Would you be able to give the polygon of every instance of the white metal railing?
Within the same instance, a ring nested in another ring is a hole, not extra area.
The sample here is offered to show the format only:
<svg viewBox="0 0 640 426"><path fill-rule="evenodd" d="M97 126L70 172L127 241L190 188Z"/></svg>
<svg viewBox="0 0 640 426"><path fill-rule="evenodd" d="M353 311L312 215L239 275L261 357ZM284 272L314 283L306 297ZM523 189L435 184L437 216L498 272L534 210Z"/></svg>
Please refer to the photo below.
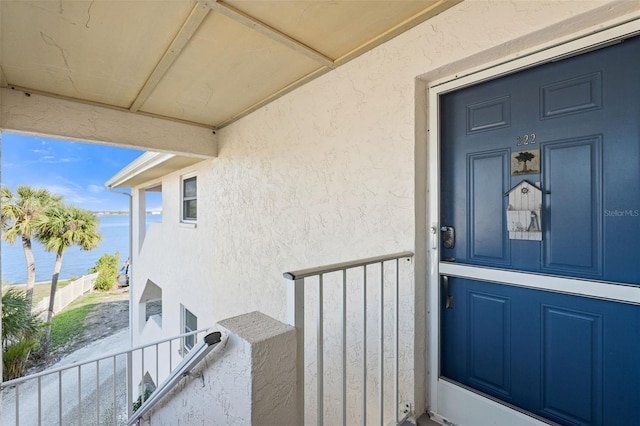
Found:
<svg viewBox="0 0 640 426"><path fill-rule="evenodd" d="M211 350L221 342L221 332L213 332L208 334L197 344L190 350L188 354L173 371L160 385L154 392L150 394L148 399L144 401L128 420L127 425L130 426L140 421L147 413L153 409L154 405L173 389L174 386L184 377L189 375L192 368L198 364Z"/></svg>
<svg viewBox="0 0 640 426"><path fill-rule="evenodd" d="M12 425L77 425L81 426L92 424L125 425L133 413L134 398L138 398L141 405L152 395L145 395L145 384L151 379L156 385L171 377L173 371L179 366L185 355L183 342L185 337L195 334L197 342L208 329L201 329L195 331L82 362L63 366L1 383L2 405L0 424L7 426Z"/></svg>
<svg viewBox="0 0 640 426"><path fill-rule="evenodd" d="M305 391L309 384L304 370L315 363L316 396L316 423L323 426L327 412L334 413L333 407L325 410L325 341L339 344L340 359L335 367L340 371L340 390L329 394L339 393L340 421L341 425L354 424L354 418L358 416L362 425L372 424L367 418L369 413L374 412L381 426L386 421L399 425L406 417L407 411L401 411L399 397L399 313L401 259L410 261L413 256L412 251L284 273L284 277L288 280L287 293L287 312L289 324L295 326L297 331L297 387L298 391L297 424L311 424L305 421L305 405L309 405L309 393ZM304 336L311 330L305 330L305 319L315 313L315 354L307 361L304 350L312 343ZM377 410L373 411L368 408L369 391L367 382L370 376L377 382ZM359 387L349 380L350 388L359 388L353 396L348 393L347 367L360 369ZM385 340L393 340L392 349L393 366L390 373L385 372ZM389 391L385 391L385 378L390 376L393 383L393 412L385 414ZM377 316L378 336L367 336L369 315ZM376 288L373 297L377 297L377 309L371 313L369 309L372 277ZM359 399L361 407L359 415L348 418L348 409ZM353 366L357 362L348 360L349 351L355 346L359 354L359 366ZM324 324L327 314L338 318L339 327L331 327ZM317 291L312 294L315 304L309 305L309 293L305 294L305 288L315 283ZM377 348L367 347L368 341L378 337ZM385 330L386 312L391 318L392 326ZM371 357L377 357L377 367L371 373ZM349 309L348 300L353 300L352 305L360 305L361 312L353 312L358 306ZM385 292L394 294L389 302L385 301ZM348 328L355 330L361 335L355 338ZM353 338L348 340L349 333Z"/></svg>

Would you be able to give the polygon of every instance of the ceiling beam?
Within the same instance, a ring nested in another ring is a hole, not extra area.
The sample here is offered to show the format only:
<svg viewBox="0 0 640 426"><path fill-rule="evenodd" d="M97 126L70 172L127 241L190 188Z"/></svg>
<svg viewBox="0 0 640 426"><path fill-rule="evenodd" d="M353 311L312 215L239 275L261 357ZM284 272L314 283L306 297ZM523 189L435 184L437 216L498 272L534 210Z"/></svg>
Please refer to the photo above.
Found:
<svg viewBox="0 0 640 426"><path fill-rule="evenodd" d="M171 121L188 125L216 130L213 126L205 124L168 116L142 111L133 112L128 108L121 107L83 99L79 99L31 88L11 84L8 88L25 93L39 95L67 101L105 108L128 113L133 113L138 115L145 116L162 120Z"/></svg>
<svg viewBox="0 0 640 426"><path fill-rule="evenodd" d="M200 158L212 158L217 156L217 142L215 134L211 129L132 113L127 110L118 110L110 108L5 88L0 88L0 128L5 131L23 134L38 135L60 139L117 146L148 151L171 153Z"/></svg>
<svg viewBox="0 0 640 426"><path fill-rule="evenodd" d="M201 3L241 24L246 26L277 42L287 46L295 51L312 59L318 62L329 69L334 69L336 66L334 60L299 41L259 20L221 1L211 0L197 0Z"/></svg>
<svg viewBox="0 0 640 426"><path fill-rule="evenodd" d="M151 94L162 78L181 53L204 20L209 12L211 8L200 3L196 3L193 9L167 50L158 63L129 109L133 112L138 111Z"/></svg>
<svg viewBox="0 0 640 426"><path fill-rule="evenodd" d="M336 65L339 66L344 64L399 35L420 24L463 1L464 0L440 0L435 2L429 7L422 10L413 16L406 19L402 22L384 32L359 46L346 54L335 60Z"/></svg>

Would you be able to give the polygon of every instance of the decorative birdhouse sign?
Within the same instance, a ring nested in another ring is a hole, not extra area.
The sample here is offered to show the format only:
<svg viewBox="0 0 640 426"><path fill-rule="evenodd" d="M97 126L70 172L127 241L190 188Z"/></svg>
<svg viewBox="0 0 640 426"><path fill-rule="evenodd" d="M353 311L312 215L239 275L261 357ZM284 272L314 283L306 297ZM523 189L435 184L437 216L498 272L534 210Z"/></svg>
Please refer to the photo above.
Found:
<svg viewBox="0 0 640 426"><path fill-rule="evenodd" d="M509 196L507 214L507 223L510 239L542 241L542 224L541 219L542 197L542 193L541 189L527 180L523 180L504 195Z"/></svg>

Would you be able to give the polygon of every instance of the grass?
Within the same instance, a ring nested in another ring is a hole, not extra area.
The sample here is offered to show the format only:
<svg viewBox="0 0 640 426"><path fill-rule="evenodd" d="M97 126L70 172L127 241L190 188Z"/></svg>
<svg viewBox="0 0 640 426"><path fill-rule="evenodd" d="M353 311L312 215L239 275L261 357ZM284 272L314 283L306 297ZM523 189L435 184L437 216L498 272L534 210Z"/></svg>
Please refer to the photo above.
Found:
<svg viewBox="0 0 640 426"><path fill-rule="evenodd" d="M80 298L73 302L63 311L57 314L52 321L51 336L51 344L52 349L62 346L76 337L83 333L86 328L84 321L96 304L102 303L103 298L111 296L113 293L105 292L94 292Z"/></svg>

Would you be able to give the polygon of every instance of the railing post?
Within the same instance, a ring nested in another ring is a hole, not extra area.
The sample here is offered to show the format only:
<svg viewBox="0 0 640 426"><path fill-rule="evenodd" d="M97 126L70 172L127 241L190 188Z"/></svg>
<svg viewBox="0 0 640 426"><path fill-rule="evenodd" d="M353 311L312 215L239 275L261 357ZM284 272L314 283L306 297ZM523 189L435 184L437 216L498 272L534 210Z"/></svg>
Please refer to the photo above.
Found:
<svg viewBox="0 0 640 426"><path fill-rule="evenodd" d="M41 377L38 377L38 426L42 426L42 386Z"/></svg>
<svg viewBox="0 0 640 426"><path fill-rule="evenodd" d="M347 426L347 269L342 269L342 293L341 300L342 298L341 310L342 308L341 316L342 322L341 326L342 330L342 341L341 345L342 349L342 422L342 426Z"/></svg>
<svg viewBox="0 0 640 426"><path fill-rule="evenodd" d="M304 352L304 278L287 280L287 322L296 328L297 354L297 359L296 363L297 367L296 393L297 403L297 418L294 424L305 425L304 404L305 406Z"/></svg>
<svg viewBox="0 0 640 426"><path fill-rule="evenodd" d="M324 307L323 294L323 275L320 273L318 284L318 303L317 326L317 362L317 417L318 415L317 424L319 426L324 426L324 323L323 325L324 319L323 311Z"/></svg>
<svg viewBox="0 0 640 426"><path fill-rule="evenodd" d="M127 418L131 418L133 411L133 351L128 351L126 355L126 373L127 377L126 384L127 400L126 398L127 410Z"/></svg>
<svg viewBox="0 0 640 426"><path fill-rule="evenodd" d="M77 403L78 411L78 426L82 426L82 380L81 371L82 365L78 365L77 370L78 374L77 378L78 384L78 405Z"/></svg>
<svg viewBox="0 0 640 426"><path fill-rule="evenodd" d="M378 371L379 379L379 425L382 426L384 417L384 336L384 269L384 262L380 262L380 277L379 290L380 294L379 299L380 300L379 307L379 373Z"/></svg>
<svg viewBox="0 0 640 426"><path fill-rule="evenodd" d="M118 414L117 405L117 356L113 356L113 371L112 375L113 393L113 425L117 424L117 412Z"/></svg>
<svg viewBox="0 0 640 426"><path fill-rule="evenodd" d="M395 289L394 287L395 294L394 299L395 305L394 314L395 318L394 329L394 416L393 418L397 423L399 415L399 284L399 259L395 259Z"/></svg>
<svg viewBox="0 0 640 426"><path fill-rule="evenodd" d="M361 425L366 426L367 422L367 265L364 265L363 274L362 299L363 308L362 309L362 320L361 320L363 348L362 355L362 386L363 390L362 393L361 416Z"/></svg>
<svg viewBox="0 0 640 426"><path fill-rule="evenodd" d="M62 425L62 371L58 371L58 424Z"/></svg>
<svg viewBox="0 0 640 426"><path fill-rule="evenodd" d="M100 425L100 374L99 370L100 364L100 360L96 361L96 425Z"/></svg>
<svg viewBox="0 0 640 426"><path fill-rule="evenodd" d="M16 426L19 426L20 400L19 385L16 385L15 390L15 422Z"/></svg>

